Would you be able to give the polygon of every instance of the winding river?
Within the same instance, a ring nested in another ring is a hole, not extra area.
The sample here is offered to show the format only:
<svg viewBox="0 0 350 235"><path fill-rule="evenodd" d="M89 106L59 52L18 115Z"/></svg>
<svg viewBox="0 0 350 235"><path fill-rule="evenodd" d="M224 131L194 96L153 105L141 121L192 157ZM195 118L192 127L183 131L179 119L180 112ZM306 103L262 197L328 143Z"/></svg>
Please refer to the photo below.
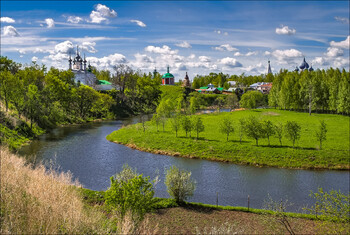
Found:
<svg viewBox="0 0 350 235"><path fill-rule="evenodd" d="M261 168L195 159L190 159L159 155L143 152L107 141L105 137L112 132L120 128L124 125L137 122L139 118L132 118L123 120L93 123L58 128L34 141L29 145L22 148L19 153L32 160L47 162L51 160L59 166L59 170L71 172L84 187L95 190L106 190L110 184L110 177L121 170L123 165L127 164L146 176L155 177L158 171L161 180L156 187L156 197L168 197L164 183L164 170L172 165L191 171L193 177L197 182L196 191L190 201L212 204L216 204L217 193L219 205L247 206L247 198L249 194L251 208L262 208L269 195L275 200L288 200L292 205L287 210L297 212L302 212L301 208L314 202L309 196L310 190L316 192L319 186L326 190L340 190L344 193L349 192L349 182L350 175L349 171L334 171L324 170L320 171L310 170L295 170L272 168Z"/></svg>

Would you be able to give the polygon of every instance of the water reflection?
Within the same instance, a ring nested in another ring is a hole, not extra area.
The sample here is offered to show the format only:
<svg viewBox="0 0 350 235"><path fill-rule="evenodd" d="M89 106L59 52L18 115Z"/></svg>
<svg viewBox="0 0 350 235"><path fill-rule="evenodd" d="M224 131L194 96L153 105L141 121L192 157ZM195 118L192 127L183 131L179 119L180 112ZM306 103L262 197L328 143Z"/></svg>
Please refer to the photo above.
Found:
<svg viewBox="0 0 350 235"><path fill-rule="evenodd" d="M214 204L216 203L216 193L219 193L219 205L247 206L247 196L250 195L250 207L261 208L269 193L274 200L287 199L295 204L290 210L296 211L307 204L314 203L309 196L310 190L317 191L318 186L326 190L334 189L349 192L349 171L321 171L293 170L273 168L260 168L194 159L179 158L142 152L107 141L105 137L122 126L139 122L139 117L129 119L64 127L56 129L52 132L42 136L20 150L21 154L33 159L47 161L55 157L57 162L63 171L71 171L75 177L87 188L95 190L106 190L110 184L109 178L117 172L121 171L123 165L127 163L130 167L137 168L138 172L154 178L158 169L161 181L156 188L156 196L163 197L168 197L164 183L164 171L172 165L191 171L197 182L197 188L191 201Z"/></svg>

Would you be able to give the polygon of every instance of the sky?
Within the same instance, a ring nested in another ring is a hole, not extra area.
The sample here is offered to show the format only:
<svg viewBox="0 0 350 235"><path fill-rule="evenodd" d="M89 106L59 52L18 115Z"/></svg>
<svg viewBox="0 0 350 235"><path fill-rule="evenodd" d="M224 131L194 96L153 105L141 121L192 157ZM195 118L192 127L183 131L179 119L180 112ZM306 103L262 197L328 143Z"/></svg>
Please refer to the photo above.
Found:
<svg viewBox="0 0 350 235"><path fill-rule="evenodd" d="M1 1L1 55L23 64L29 64L33 61L40 65L53 66L60 69L68 69L68 61L69 55L75 56L77 45L81 56L85 54L88 61L99 69L110 69L113 73L113 66L123 63L146 73L151 72L156 68L159 73L164 74L169 65L171 73L175 75L175 80L183 79L187 71L190 77L212 73L258 75L267 73L268 60L270 60L273 74L282 69L292 70L302 62L303 58L315 69L326 69L330 67L349 70L349 1L139 1Z"/></svg>

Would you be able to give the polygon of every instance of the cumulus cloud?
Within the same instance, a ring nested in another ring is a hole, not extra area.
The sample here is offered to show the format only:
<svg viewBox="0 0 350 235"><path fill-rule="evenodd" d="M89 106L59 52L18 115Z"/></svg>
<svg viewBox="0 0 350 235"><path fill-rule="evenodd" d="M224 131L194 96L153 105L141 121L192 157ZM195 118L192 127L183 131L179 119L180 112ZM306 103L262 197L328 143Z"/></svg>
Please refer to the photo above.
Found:
<svg viewBox="0 0 350 235"><path fill-rule="evenodd" d="M98 4L95 6L95 10L92 11L90 15L91 23L100 23L103 21L108 21L108 18L112 18L117 16L117 12L115 12L112 8L112 10L108 7L106 5Z"/></svg>
<svg viewBox="0 0 350 235"><path fill-rule="evenodd" d="M143 22L139 20L131 20L129 21L135 23L139 26L142 27L146 27L146 24Z"/></svg>
<svg viewBox="0 0 350 235"><path fill-rule="evenodd" d="M1 17L0 20L0 22L7 23L15 23L15 20L9 17Z"/></svg>
<svg viewBox="0 0 350 235"><path fill-rule="evenodd" d="M96 53L98 51L95 48L96 43L94 42L83 42L81 46L81 48L84 52L85 51L92 53Z"/></svg>
<svg viewBox="0 0 350 235"><path fill-rule="evenodd" d="M226 51L224 50L232 52L233 51L238 51L238 49L231 46L232 45L226 44L222 44L224 45L220 45L219 47L214 47L214 50L222 51Z"/></svg>
<svg viewBox="0 0 350 235"><path fill-rule="evenodd" d="M45 21L46 25L47 23L47 28L53 28L55 25L55 23L53 19L52 18L49 18L45 19Z"/></svg>
<svg viewBox="0 0 350 235"><path fill-rule="evenodd" d="M271 53L274 57L278 59L278 61L282 62L286 62L292 60L296 58L302 57L304 55L301 52L295 49L291 49L287 50L276 50Z"/></svg>
<svg viewBox="0 0 350 235"><path fill-rule="evenodd" d="M227 57L225 58L224 58L220 60L219 59L219 63L220 63L226 66L231 68L242 67L242 64L235 59L236 58Z"/></svg>
<svg viewBox="0 0 350 235"><path fill-rule="evenodd" d="M127 63L126 57L124 55L117 53L115 53L101 58L93 57L89 57L85 58L91 63L91 65L98 67L97 68L103 69L107 69L112 70L113 66L115 66L118 64L123 63Z"/></svg>
<svg viewBox="0 0 350 235"><path fill-rule="evenodd" d="M340 49L336 47L329 47L327 50L326 56L331 57L338 57L343 55L344 54L342 49Z"/></svg>
<svg viewBox="0 0 350 235"><path fill-rule="evenodd" d="M171 48L169 46L165 45L163 45L163 47L148 46L144 49L147 53L148 52L160 54L168 54L172 55L177 54L178 50L171 50Z"/></svg>
<svg viewBox="0 0 350 235"><path fill-rule="evenodd" d="M350 36L349 36L343 41L338 42L332 41L330 42L330 46L335 47L343 48L345 49L349 49L350 45L349 47L350 43Z"/></svg>
<svg viewBox="0 0 350 235"><path fill-rule="evenodd" d="M211 61L210 57L204 56L200 56L198 57L200 62L211 62Z"/></svg>
<svg viewBox="0 0 350 235"><path fill-rule="evenodd" d="M316 59L312 60L312 64L318 65L320 66L324 66L329 65L329 64L328 60L322 57L316 57L314 58Z"/></svg>
<svg viewBox="0 0 350 235"><path fill-rule="evenodd" d="M336 16L335 19L335 20L345 24L349 24L349 18L344 17L340 17Z"/></svg>
<svg viewBox="0 0 350 235"><path fill-rule="evenodd" d="M242 56L243 54L239 52L235 52L234 55L235 56Z"/></svg>
<svg viewBox="0 0 350 235"><path fill-rule="evenodd" d="M6 26L4 27L3 28L3 35L5 36L9 36L16 37L20 36L15 27L11 26Z"/></svg>
<svg viewBox="0 0 350 235"><path fill-rule="evenodd" d="M276 34L285 35L292 35L296 33L296 30L294 29L289 29L289 27L288 26L284 26L281 28L276 28Z"/></svg>
<svg viewBox="0 0 350 235"><path fill-rule="evenodd" d="M67 40L68 41L65 41L56 45L55 46L55 53L70 54L74 54L74 47L72 42Z"/></svg>
<svg viewBox="0 0 350 235"><path fill-rule="evenodd" d="M34 56L33 56L31 60L31 61L35 62L38 61L38 57Z"/></svg>
<svg viewBox="0 0 350 235"><path fill-rule="evenodd" d="M67 18L67 22L74 23L78 23L84 20L80 17L76 16L70 16Z"/></svg>
<svg viewBox="0 0 350 235"><path fill-rule="evenodd" d="M186 41L181 42L183 43L174 44L177 46L183 48L191 48L192 46Z"/></svg>

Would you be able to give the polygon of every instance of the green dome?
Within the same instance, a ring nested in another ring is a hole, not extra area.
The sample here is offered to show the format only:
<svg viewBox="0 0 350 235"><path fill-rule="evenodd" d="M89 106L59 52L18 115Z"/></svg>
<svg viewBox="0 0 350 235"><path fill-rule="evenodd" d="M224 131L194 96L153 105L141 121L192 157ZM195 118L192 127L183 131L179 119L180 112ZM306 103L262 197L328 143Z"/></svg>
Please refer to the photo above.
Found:
<svg viewBox="0 0 350 235"><path fill-rule="evenodd" d="M174 78L174 76L170 73L166 73L161 77L164 78Z"/></svg>

